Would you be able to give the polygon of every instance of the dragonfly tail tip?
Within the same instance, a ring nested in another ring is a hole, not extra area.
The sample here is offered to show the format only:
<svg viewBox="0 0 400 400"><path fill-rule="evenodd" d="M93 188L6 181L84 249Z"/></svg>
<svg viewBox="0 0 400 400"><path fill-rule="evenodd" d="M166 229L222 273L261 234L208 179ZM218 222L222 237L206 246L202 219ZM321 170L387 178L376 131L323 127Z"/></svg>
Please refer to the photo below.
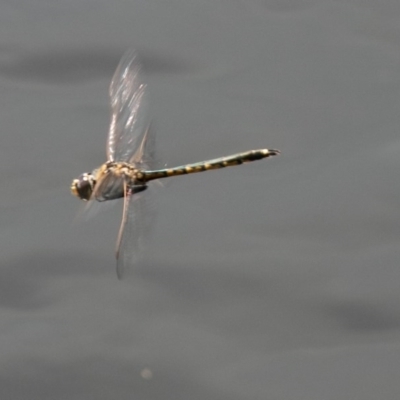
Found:
<svg viewBox="0 0 400 400"><path fill-rule="evenodd" d="M276 155L280 155L281 154L280 150L274 149L268 149L269 156L270 155L272 156Z"/></svg>

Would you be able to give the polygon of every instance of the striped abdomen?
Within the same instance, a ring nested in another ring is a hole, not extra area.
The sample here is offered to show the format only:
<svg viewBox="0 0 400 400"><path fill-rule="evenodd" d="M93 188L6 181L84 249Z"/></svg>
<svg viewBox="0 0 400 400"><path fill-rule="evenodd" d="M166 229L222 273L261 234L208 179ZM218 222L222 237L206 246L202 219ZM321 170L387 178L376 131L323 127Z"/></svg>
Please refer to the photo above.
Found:
<svg viewBox="0 0 400 400"><path fill-rule="evenodd" d="M151 171L141 171L144 177L143 181L147 182L151 180L180 175L195 173L237 165L258 160L279 154L279 150L261 149L259 150L253 150L233 155L210 160L177 167Z"/></svg>

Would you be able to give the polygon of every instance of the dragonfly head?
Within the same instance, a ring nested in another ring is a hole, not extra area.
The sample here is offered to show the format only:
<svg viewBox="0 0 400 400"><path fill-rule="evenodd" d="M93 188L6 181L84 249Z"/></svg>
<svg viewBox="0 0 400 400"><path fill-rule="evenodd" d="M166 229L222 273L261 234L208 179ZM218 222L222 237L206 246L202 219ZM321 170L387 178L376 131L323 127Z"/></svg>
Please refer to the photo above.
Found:
<svg viewBox="0 0 400 400"><path fill-rule="evenodd" d="M90 200L94 187L96 183L93 173L83 173L76 179L74 179L71 185L71 190L72 194L85 201Z"/></svg>

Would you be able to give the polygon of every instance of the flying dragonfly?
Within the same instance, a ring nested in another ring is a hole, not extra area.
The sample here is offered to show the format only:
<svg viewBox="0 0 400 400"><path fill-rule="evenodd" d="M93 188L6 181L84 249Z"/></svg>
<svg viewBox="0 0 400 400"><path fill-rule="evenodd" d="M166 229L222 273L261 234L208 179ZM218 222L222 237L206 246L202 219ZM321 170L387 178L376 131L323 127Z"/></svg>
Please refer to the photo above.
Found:
<svg viewBox="0 0 400 400"><path fill-rule="evenodd" d="M156 169L152 168L154 160L154 135L149 123L146 111L148 102L146 85L141 76L141 65L138 60L137 53L133 50L129 50L123 56L112 78L109 90L111 109L111 119L107 143L107 161L102 165L91 172L82 174L71 183L71 192L77 197L85 201L97 201L102 202L120 198L124 199L122 220L116 245L117 275L120 280L125 270L137 261L142 237L141 228L144 224L144 197L139 193L146 190L150 181L163 178L200 172L243 164L279 154L279 150L267 149L253 150L215 159L185 165L172 168Z"/></svg>

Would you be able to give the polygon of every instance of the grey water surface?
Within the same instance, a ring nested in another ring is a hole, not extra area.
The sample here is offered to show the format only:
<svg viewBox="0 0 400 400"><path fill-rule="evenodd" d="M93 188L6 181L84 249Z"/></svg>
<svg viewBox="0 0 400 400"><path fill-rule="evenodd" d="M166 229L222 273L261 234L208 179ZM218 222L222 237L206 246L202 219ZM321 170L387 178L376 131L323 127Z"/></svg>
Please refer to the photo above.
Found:
<svg viewBox="0 0 400 400"><path fill-rule="evenodd" d="M400 3L395 1L339 0L156 1L88 1L7 0L0 3L0 163L1 173L0 218L0 399L132 399L371 400L400 398L400 174ZM144 65L151 94L151 113L157 132L157 156L162 165L174 166L257 148L279 148L283 155L244 166L171 179L162 187L151 188L148 207L155 219L143 262L135 267L131 280L117 281L115 270L114 247L121 216L121 201L85 219L80 202L69 194L70 180L104 162L109 117L108 84L120 57L128 47L136 48Z"/></svg>

